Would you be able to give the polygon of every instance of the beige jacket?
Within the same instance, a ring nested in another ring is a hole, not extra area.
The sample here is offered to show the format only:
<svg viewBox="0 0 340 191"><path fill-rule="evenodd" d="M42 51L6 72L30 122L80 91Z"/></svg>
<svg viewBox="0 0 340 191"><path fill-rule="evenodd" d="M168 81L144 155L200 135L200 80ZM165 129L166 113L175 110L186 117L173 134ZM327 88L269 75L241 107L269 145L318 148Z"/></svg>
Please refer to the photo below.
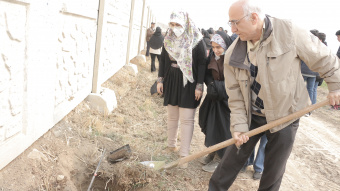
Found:
<svg viewBox="0 0 340 191"><path fill-rule="evenodd" d="M309 32L298 27L287 20L283 20L271 17L265 17L265 29L262 40L256 54L256 62L258 66L258 75L261 75L261 89L260 96L263 100L266 118L268 123L302 109L311 104L301 73L300 59L304 61L311 70L318 72L327 83L329 91L340 90L340 77L339 60L335 54L332 54L330 50L313 35ZM224 68L225 82L227 93L229 96L229 105L231 112L231 132L248 132L251 120L251 106L250 73L246 58L247 50L247 42L237 38L228 49L225 56ZM273 128L271 132L276 132L282 129L294 121L294 120Z"/></svg>
<svg viewBox="0 0 340 191"><path fill-rule="evenodd" d="M147 29L146 36L146 41L149 41L152 36L153 35L155 31L151 28L151 27Z"/></svg>

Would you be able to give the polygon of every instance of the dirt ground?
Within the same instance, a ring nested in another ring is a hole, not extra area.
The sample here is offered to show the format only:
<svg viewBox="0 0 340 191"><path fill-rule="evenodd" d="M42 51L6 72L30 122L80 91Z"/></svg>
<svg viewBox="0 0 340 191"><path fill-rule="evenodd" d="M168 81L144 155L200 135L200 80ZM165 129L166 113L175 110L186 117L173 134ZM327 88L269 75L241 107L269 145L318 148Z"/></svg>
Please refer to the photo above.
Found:
<svg viewBox="0 0 340 191"><path fill-rule="evenodd" d="M166 147L166 111L162 104L162 98L158 96L150 96L150 87L157 78L157 73L150 73L150 60L138 66L139 72L137 76L128 68L124 67L102 86L115 90L118 106L112 113L105 115L91 110L85 100L80 104L49 131L24 152L3 169L0 172L0 191L35 190L87 190L104 149L106 153L98 171L91 190L100 190L121 191L128 190L151 191L166 190L201 191L208 190L208 184L211 174L201 170L202 166L197 160L190 162L187 169L176 168L164 171L157 171L139 164L143 161L163 161L167 163L177 159L176 154L162 154L162 150ZM317 110L309 117L302 117L293 150L287 164L287 168L281 186L281 191L304 190L332 191L340 190L340 141L338 137L340 133L340 111L331 111L329 105ZM251 191L256 190L259 182L252 179L253 167L248 167L247 171L239 174L230 191ZM107 154L127 144L131 147L131 156L123 161L112 164L107 160ZM195 129L192 144L191 152L195 153L204 149L204 136L199 127L196 119ZM327 94L325 87L318 87L318 101L324 100ZM40 159L29 157L34 148L43 154Z"/></svg>

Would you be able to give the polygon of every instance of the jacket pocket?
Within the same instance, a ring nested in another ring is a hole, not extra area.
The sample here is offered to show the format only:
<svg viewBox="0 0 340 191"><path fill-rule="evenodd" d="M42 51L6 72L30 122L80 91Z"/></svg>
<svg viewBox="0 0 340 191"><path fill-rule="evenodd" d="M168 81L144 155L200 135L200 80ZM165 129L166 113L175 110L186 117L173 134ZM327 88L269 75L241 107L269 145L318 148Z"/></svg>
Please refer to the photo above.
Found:
<svg viewBox="0 0 340 191"><path fill-rule="evenodd" d="M247 71L241 71L241 73L240 71L236 77L239 84L242 92L246 92L244 91L248 89L250 84L248 75L247 76Z"/></svg>

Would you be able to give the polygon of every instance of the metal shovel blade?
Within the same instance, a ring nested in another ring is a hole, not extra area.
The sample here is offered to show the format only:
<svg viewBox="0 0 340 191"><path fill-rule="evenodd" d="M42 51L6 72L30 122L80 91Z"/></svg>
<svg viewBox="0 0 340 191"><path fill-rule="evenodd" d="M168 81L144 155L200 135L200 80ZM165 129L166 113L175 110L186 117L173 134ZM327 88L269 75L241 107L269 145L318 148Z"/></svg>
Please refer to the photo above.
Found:
<svg viewBox="0 0 340 191"><path fill-rule="evenodd" d="M160 168L164 167L165 163L165 161L145 161L143 162L139 162L142 164L146 166L154 169L157 170L162 169Z"/></svg>

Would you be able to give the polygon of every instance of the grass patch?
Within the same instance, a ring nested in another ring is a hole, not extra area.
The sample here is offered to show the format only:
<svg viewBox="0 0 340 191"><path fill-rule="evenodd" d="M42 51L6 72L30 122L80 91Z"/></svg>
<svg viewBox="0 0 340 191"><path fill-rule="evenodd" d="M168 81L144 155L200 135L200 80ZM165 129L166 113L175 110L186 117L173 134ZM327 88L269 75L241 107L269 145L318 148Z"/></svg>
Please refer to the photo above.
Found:
<svg viewBox="0 0 340 191"><path fill-rule="evenodd" d="M322 88L328 89L327 83L324 81L323 82L321 85Z"/></svg>

